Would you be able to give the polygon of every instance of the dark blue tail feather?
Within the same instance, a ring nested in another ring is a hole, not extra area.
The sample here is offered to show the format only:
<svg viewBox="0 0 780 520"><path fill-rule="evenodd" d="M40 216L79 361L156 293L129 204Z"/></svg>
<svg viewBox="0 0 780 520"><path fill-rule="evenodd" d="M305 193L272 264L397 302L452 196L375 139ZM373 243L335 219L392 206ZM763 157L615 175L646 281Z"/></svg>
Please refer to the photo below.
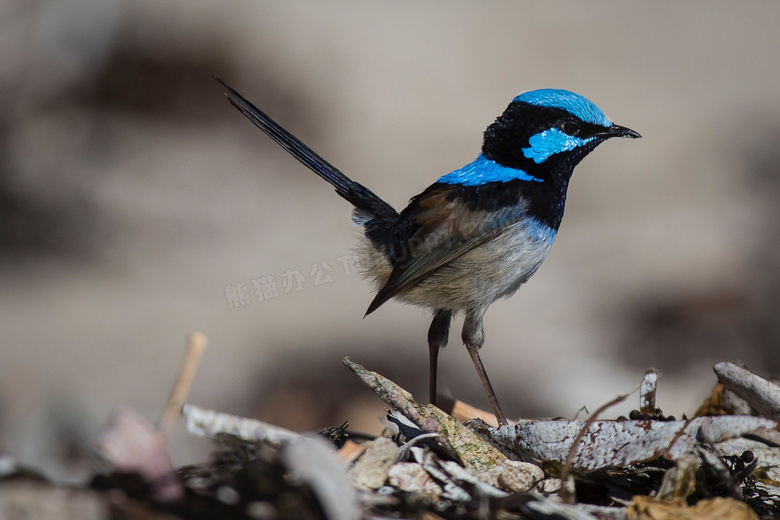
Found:
<svg viewBox="0 0 780 520"><path fill-rule="evenodd" d="M213 77L225 90L229 102L272 139L314 172L333 186L338 194L358 209L372 216L377 217L395 219L398 215L395 209L367 188L360 184L351 180L293 135L219 79Z"/></svg>

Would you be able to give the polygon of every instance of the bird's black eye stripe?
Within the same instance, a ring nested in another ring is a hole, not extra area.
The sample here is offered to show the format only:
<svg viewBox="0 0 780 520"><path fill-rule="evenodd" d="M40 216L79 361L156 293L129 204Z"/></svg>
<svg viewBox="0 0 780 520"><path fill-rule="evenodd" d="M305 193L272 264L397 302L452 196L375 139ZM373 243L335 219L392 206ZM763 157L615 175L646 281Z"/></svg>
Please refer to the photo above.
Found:
<svg viewBox="0 0 780 520"><path fill-rule="evenodd" d="M607 128L601 125L589 123L574 119L566 118L559 121L556 127L560 130L568 135L585 139L604 132Z"/></svg>
<svg viewBox="0 0 780 520"><path fill-rule="evenodd" d="M571 120L565 120L560 122L558 126L560 130L569 135L574 136L579 135L581 129L580 124L575 121Z"/></svg>

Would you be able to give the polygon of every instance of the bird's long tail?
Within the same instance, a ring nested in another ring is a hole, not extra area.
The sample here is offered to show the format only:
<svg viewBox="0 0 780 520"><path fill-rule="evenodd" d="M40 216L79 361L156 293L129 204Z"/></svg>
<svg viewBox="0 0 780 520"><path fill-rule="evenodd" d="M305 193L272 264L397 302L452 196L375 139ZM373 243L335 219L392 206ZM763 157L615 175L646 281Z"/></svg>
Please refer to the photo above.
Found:
<svg viewBox="0 0 780 520"><path fill-rule="evenodd" d="M225 89L226 95L231 104L272 139L286 150L294 157L336 188L335 191L359 210L376 217L394 218L399 214L386 202L367 188L360 184L351 180L297 138L244 98L240 94L216 77L214 79Z"/></svg>

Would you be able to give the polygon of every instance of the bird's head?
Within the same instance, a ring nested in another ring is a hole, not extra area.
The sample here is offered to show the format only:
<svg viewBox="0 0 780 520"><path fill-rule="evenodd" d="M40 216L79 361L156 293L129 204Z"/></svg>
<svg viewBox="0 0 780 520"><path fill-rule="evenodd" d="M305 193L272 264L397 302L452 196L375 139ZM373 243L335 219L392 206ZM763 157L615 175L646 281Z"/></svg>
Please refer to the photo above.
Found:
<svg viewBox="0 0 780 520"><path fill-rule="evenodd" d="M599 144L610 138L617 137L640 138L640 134L630 129L612 123L596 105L587 99L570 91L554 89L543 89L527 92L516 97L502 114L484 133L483 155L502 166L521 170L542 180L555 175L561 175L567 178L579 161Z"/></svg>

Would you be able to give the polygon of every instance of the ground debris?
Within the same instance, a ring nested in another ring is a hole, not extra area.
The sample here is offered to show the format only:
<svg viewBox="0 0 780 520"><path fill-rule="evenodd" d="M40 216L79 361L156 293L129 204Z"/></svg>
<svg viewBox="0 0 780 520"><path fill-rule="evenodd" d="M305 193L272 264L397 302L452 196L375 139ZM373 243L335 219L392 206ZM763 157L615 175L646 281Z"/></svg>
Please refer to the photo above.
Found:
<svg viewBox="0 0 780 520"><path fill-rule="evenodd" d="M650 369L644 376L637 419L602 420L607 404L587 420L523 420L497 429L480 420L462 422L471 414L484 417L485 413L454 402L460 421L433 406L416 403L410 394L386 378L348 360L344 363L392 407L387 416L394 432L372 438L352 434L345 423L313 435L290 431L264 422L189 405L182 408L189 433L212 438L215 447L208 462L173 470L167 455L166 436L133 410L116 414L94 444L108 467L85 486L62 486L51 483L6 455L0 454L0 518L126 519L369 520L384 518L436 519L506 519L629 520L730 518L744 520L780 518L780 446L771 439L777 431L774 384L741 368L719 364L716 368L721 383L701 409L714 413L680 420L664 416L654 403L659 372ZM737 384L721 373L736 373L744 384ZM754 415L732 415L733 411L750 409Z"/></svg>
<svg viewBox="0 0 780 520"><path fill-rule="evenodd" d="M351 370L382 399L406 417L425 433L440 433L446 449L451 450L465 466L477 469L483 469L491 467L506 460L505 455L447 414L432 405L423 405L416 402L409 393L388 379L357 364L346 358L342 361Z"/></svg>

